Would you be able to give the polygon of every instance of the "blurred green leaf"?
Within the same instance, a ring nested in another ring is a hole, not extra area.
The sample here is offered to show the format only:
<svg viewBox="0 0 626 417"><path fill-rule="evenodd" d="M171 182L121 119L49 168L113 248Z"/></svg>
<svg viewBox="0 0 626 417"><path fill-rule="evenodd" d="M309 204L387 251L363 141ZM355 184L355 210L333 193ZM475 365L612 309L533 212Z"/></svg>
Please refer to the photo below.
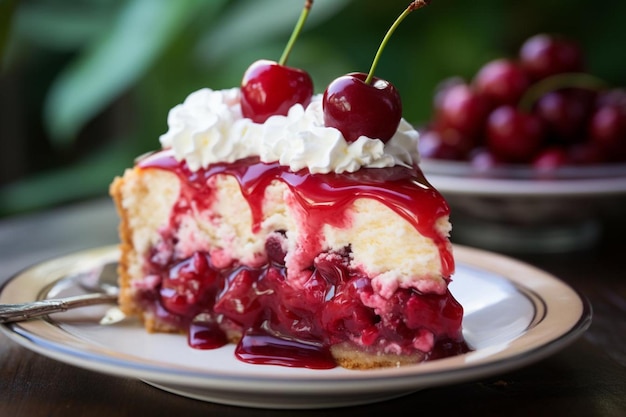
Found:
<svg viewBox="0 0 626 417"><path fill-rule="evenodd" d="M112 28L90 48L89 48L59 76L52 86L45 105L45 118L52 139L56 145L65 145L73 139L82 126L125 90L133 85L145 72L178 33L184 29L200 7L208 5L217 10L223 1L213 1L209 3L201 0L129 0L122 8Z"/></svg>
<svg viewBox="0 0 626 417"><path fill-rule="evenodd" d="M55 50L63 50L72 51L90 42L109 27L119 7L113 7L120 0L103 2L98 0L66 1L32 1L20 3L19 11L15 17L15 30L21 38L40 46Z"/></svg>
<svg viewBox="0 0 626 417"><path fill-rule="evenodd" d="M14 13L17 0L0 0L0 62L4 61L3 57L11 27L12 18Z"/></svg>
<svg viewBox="0 0 626 417"><path fill-rule="evenodd" d="M209 31L200 39L196 53L207 63L218 63L227 56L239 53L245 47L261 43L278 35L291 33L304 4L304 0L299 1L291 0L266 0L262 1L255 1L237 2L234 7L227 10ZM307 30L324 21L334 15L353 0L316 0L303 30ZM282 48L286 45L288 37L284 37L281 41ZM279 60L281 50L276 57L268 57L267 59Z"/></svg>
<svg viewBox="0 0 626 417"><path fill-rule="evenodd" d="M106 196L108 191L108 187L115 175L121 174L126 167L131 166L135 155L129 153L133 151L124 145L125 141L120 141L108 146L72 165L49 172L34 175L26 179L9 184L0 188L0 217L54 206L91 197Z"/></svg>

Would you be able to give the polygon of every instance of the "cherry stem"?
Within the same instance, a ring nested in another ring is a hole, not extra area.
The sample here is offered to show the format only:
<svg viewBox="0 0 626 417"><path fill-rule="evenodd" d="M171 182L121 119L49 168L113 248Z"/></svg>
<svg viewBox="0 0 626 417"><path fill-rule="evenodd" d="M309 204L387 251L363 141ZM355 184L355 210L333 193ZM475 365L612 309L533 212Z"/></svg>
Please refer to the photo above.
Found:
<svg viewBox="0 0 626 417"><path fill-rule="evenodd" d="M388 42L391 36L395 30L400 24L408 14L409 14L413 11L423 7L429 4L431 0L416 0L409 4L409 5L399 17L395 21L391 27L390 27L382 41L377 51L367 76L364 82L366 84L370 84L374 76L375 69L377 65L383 50Z"/></svg>
<svg viewBox="0 0 626 417"><path fill-rule="evenodd" d="M529 112L537 101L546 93L566 88L577 88L595 91L600 91L608 88L608 84L600 78L587 73L562 73L553 75L538 81L528 88L526 92L521 98L518 104L518 109Z"/></svg>
<svg viewBox="0 0 626 417"><path fill-rule="evenodd" d="M304 7L288 42L278 63L280 65L285 65L289 56L294 45L296 40L301 32L305 22L311 9L313 4L313 0L306 0Z"/></svg>

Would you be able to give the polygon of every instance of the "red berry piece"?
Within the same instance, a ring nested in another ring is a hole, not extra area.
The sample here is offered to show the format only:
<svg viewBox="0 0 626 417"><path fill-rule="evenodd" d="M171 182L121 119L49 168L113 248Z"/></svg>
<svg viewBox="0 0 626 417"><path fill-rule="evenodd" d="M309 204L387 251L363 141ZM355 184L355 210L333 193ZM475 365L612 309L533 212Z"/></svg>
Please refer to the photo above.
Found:
<svg viewBox="0 0 626 417"><path fill-rule="evenodd" d="M546 34L540 34L527 39L522 45L520 49L520 61L523 68L535 79L545 78L552 75L562 73L583 71L584 63L583 53L579 45L575 42L563 37Z"/></svg>
<svg viewBox="0 0 626 417"><path fill-rule="evenodd" d="M593 105L593 93L584 90L572 89L564 89L549 92L545 94L538 100L534 112L540 116L544 122L553 140L562 143L573 143L584 139L586 127Z"/></svg>
<svg viewBox="0 0 626 417"><path fill-rule="evenodd" d="M241 87L241 107L243 116L251 119L257 123L263 123L272 115L286 115L289 109L296 104L301 104L306 107L310 102L313 92L313 83L309 74L302 70L281 65L275 62L267 60L259 60L252 64L244 74Z"/></svg>
<svg viewBox="0 0 626 417"><path fill-rule="evenodd" d="M465 84L464 78L459 77L450 77L442 81L435 87L435 91L433 97L433 103L434 113L437 114L439 113L443 105L446 96L449 91L454 87L461 84Z"/></svg>
<svg viewBox="0 0 626 417"><path fill-rule="evenodd" d="M373 75L382 51L394 30L409 13L428 4L428 0L417 0L412 2L396 20L387 33L380 45L368 74L360 73L352 73L338 78L331 82L323 96L323 108L325 125L339 130L347 141L352 142L363 136L387 142L394 135L402 116L402 106L400 96L395 87L390 83Z"/></svg>
<svg viewBox="0 0 626 417"><path fill-rule="evenodd" d="M529 162L541 148L544 136L544 128L541 119L535 115L523 112L516 108L511 106L502 106L495 109L490 115L487 121L487 145L490 151L499 158L506 162Z"/></svg>
<svg viewBox="0 0 626 417"><path fill-rule="evenodd" d="M233 273L229 280L227 287L213 308L214 312L218 314L223 314L227 317L243 326L250 326L254 323L262 307L259 301L259 295L255 285L258 279L258 271L243 268Z"/></svg>
<svg viewBox="0 0 626 417"><path fill-rule="evenodd" d="M402 106L400 96L397 90L391 83L375 77L370 84L365 83L368 74L362 73L352 73L336 79L329 85L323 96L324 116L325 126L338 128L349 142L355 141L361 136L365 136L386 142L393 136L402 117Z"/></svg>
<svg viewBox="0 0 626 417"><path fill-rule="evenodd" d="M441 129L434 129L425 131L420 134L419 147L420 154L425 158L453 160L465 160L468 154L475 144L474 140L462 135L460 132L452 128L443 128Z"/></svg>
<svg viewBox="0 0 626 417"><path fill-rule="evenodd" d="M530 81L525 71L516 63L511 60L505 59L498 59L489 62L482 67L477 73L473 81L474 87L477 93L487 98L494 106L506 104L516 105L523 94L529 86Z"/></svg>
<svg viewBox="0 0 626 417"><path fill-rule="evenodd" d="M313 92L313 82L309 74L303 70L286 66L287 59L312 7L313 0L307 0L289 41L279 61L259 60L252 64L244 74L241 85L241 108L243 116L252 120L257 123L263 123L272 115L286 115L291 107L296 104L300 104L306 107L310 102Z"/></svg>
<svg viewBox="0 0 626 417"><path fill-rule="evenodd" d="M346 332L355 336L359 336L364 329L371 329L373 325L377 322L377 318L373 310L364 306L359 300L359 292L365 291L357 287L368 285L362 280L357 279L346 284L342 291L335 295L325 306L320 313L320 318L323 328L332 335L338 334L343 336ZM371 291L370 287L366 290Z"/></svg>
<svg viewBox="0 0 626 417"><path fill-rule="evenodd" d="M568 164L569 162L568 154L564 148L560 147L549 147L541 150L532 161L532 167L539 171L552 171L560 167Z"/></svg>
<svg viewBox="0 0 626 417"><path fill-rule="evenodd" d="M626 160L626 110L614 105L606 105L598 108L592 116L589 126L589 130L590 140L600 148L608 161L622 161Z"/></svg>
<svg viewBox="0 0 626 417"><path fill-rule="evenodd" d="M441 100L439 111L437 117L443 128L452 128L458 131L465 137L474 139L482 135L483 131L483 127L488 114L489 107L485 99L479 95L466 84L457 84L449 88Z"/></svg>
<svg viewBox="0 0 626 417"><path fill-rule="evenodd" d="M170 312L182 316L190 318L199 313L202 308L210 308L214 302L216 294L219 290L218 285L217 273L212 269L207 255L196 252L191 257L180 262L171 268L168 277L164 279L160 291L162 305Z"/></svg>

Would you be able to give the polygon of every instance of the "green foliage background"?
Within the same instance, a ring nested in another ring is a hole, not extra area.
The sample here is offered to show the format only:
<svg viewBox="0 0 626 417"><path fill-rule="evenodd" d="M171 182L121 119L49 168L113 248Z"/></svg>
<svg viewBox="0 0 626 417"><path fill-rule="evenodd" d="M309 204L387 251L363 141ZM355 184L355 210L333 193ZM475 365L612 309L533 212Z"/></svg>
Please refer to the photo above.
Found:
<svg viewBox="0 0 626 417"><path fill-rule="evenodd" d="M105 196L111 179L132 164L135 156L159 147L158 136L166 131L167 110L182 101L191 91L204 87L217 89L237 86L246 67L257 58L278 59L291 32L304 2L293 0L0 0L0 50L3 70L0 74L0 217L92 197ZM402 95L406 118L417 125L429 119L434 87L445 78L459 75L469 80L481 65L492 58L515 55L523 40L539 32L561 33L578 40L586 52L589 71L615 85L626 86L625 25L626 3L615 0L591 3L580 0L529 0L522 2L495 0L433 0L430 6L409 16L395 33L383 55L376 74L396 84ZM409 0L317 0L288 64L308 70L320 94L332 79L349 71L367 71L381 38L398 14L407 6Z"/></svg>

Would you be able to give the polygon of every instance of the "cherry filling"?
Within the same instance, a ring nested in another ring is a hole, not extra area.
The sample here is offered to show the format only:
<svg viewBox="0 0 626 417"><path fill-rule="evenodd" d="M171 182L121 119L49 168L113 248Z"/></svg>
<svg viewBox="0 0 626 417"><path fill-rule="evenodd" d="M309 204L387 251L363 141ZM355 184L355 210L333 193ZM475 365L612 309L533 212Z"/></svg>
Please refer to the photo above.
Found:
<svg viewBox="0 0 626 417"><path fill-rule="evenodd" d="M287 281L282 248L275 235L266 241L267 263L258 267L235 264L226 268L214 266L209 253L197 252L187 259L165 258L155 248L147 261L147 273L159 283L149 288L138 289L138 298L145 308L152 309L159 319L187 332L190 346L202 349L218 348L231 341L237 341L236 356L244 362L324 369L336 367L329 348L338 344L354 345L358 350L374 353L421 354L426 360L454 355L467 351L461 332L463 309L448 291L442 295L421 293L413 289L399 289L387 300L374 294L369 276L349 266L350 246L336 252L320 254L309 268L310 276L301 288L295 288ZM445 240L434 231L434 221L449 210L442 198L425 180L418 169L398 168L359 171L353 174L312 175L304 171L294 173L276 164L266 164L250 159L230 164L217 164L208 169L192 173L172 158L171 154L163 152L141 162L139 166L166 169L176 172L184 181L180 199L186 201L172 213L171 228L176 231L178 219L191 199L197 207L210 204L211 196L202 185L214 174L228 174L236 177L252 211L254 229L260 225L263 189L276 179L284 181L307 211L313 226L330 221L341 222L343 212L358 197L365 196L379 200L407 219L423 234L432 238L440 248L444 276L450 276L455 266ZM172 248L175 244L175 237L163 233L163 245Z"/></svg>
<svg viewBox="0 0 626 417"><path fill-rule="evenodd" d="M369 278L347 267L348 250L343 253L317 259L312 269L312 274L302 290L293 289L286 281L284 265L274 261L258 268L240 266L224 269L214 267L208 254L197 252L190 258L162 265L154 262L150 263L151 274L161 276L161 284L152 290L143 290L140 297L150 309L156 299L158 307L155 312L159 318L187 331L190 346L201 349L218 348L228 343L228 334L242 335L236 349L236 356L246 362L276 364L320 369L333 368L335 364L328 350L332 344L351 343L366 351L379 352L389 345L395 346L394 353L412 354L416 352L415 339L422 331L435 335L435 346L432 352L426 352L427 359L449 356L466 351L460 331L463 309L448 292L442 295L422 294L412 289L400 289L386 302L384 318L375 313L374 309L364 305L361 299L371 297L373 293Z"/></svg>

